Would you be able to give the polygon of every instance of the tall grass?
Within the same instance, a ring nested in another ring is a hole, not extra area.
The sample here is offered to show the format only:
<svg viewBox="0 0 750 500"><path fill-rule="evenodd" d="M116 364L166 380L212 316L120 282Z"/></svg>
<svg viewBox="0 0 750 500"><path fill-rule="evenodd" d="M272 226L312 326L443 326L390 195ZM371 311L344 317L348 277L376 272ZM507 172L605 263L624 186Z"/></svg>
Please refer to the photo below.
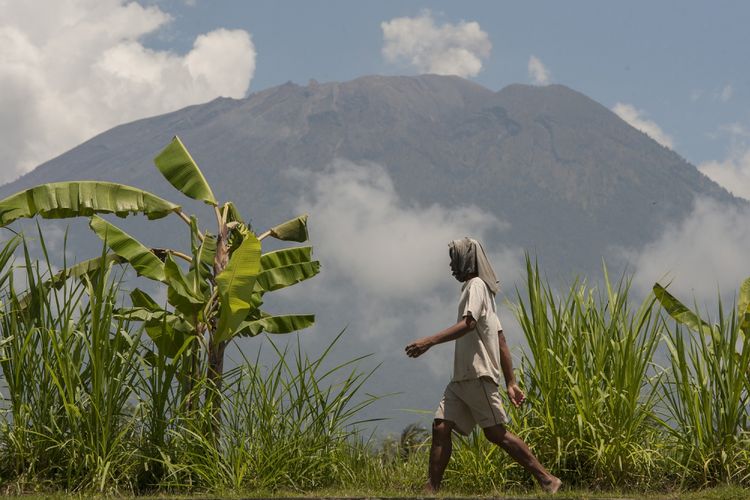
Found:
<svg viewBox="0 0 750 500"><path fill-rule="evenodd" d="M7 387L10 418L2 435L6 467L17 475L44 478L67 489L83 488L100 490L127 482L137 463L136 451L129 437L134 421L127 417L132 405L131 396L137 374L138 342L122 319L115 319L114 311L117 300L117 288L108 271L73 284L67 283L58 291L48 286L48 279L53 269L42 242L45 260L41 263L31 259L25 240L23 247L26 294L16 294L13 273L3 296L4 309L0 317L3 344L0 366Z"/></svg>
<svg viewBox="0 0 750 500"><path fill-rule="evenodd" d="M42 261L32 259L26 240L12 239L0 253L0 277L2 309L0 313L0 390L4 391L0 432L0 483L12 483L18 488L43 485L70 491L231 490L309 489L339 483L354 475L351 443L359 412L378 398L362 393L362 387L372 373L357 368L364 357L333 365L329 359L343 332L316 357L302 351L299 342L294 351L271 344L276 361L266 368L258 359L243 361L227 373L223 390L206 399L205 395L212 386L202 379L187 381L193 372L190 342L173 359L160 356L148 337L117 313L121 301L117 277L111 267L77 280L61 281L59 289L53 287L54 268L41 238ZM222 400L221 439L215 440L215 414L209 402ZM11 266L13 254L21 242L21 266Z"/></svg>
<svg viewBox="0 0 750 500"><path fill-rule="evenodd" d="M719 300L718 322L714 324L708 319L706 323L713 326L701 332L692 331L676 323L672 325L667 321L666 344L670 353L671 372L669 377L661 382L666 416L664 427L669 435L670 457L683 483L700 486L725 482L739 484L750 482L750 430L749 424L750 388L747 376L750 365L750 335L745 335L741 329L741 321L734 309L727 315Z"/></svg>
<svg viewBox="0 0 750 500"><path fill-rule="evenodd" d="M658 376L651 363L662 333L662 327L653 297L649 297L633 310L628 300L629 282L623 279L612 285L605 269L604 294L575 282L559 299L548 283L542 280L538 267L527 258L527 296L518 293L517 316L528 343L528 353L524 353L521 366L522 380L532 403L516 422L542 460L568 483L597 488L646 484L658 473L658 459L663 443L659 438L654 409L659 397L653 388Z"/></svg>
<svg viewBox="0 0 750 500"><path fill-rule="evenodd" d="M358 432L362 411L377 398L364 391L375 372L359 368L365 357L334 363L336 346L345 339L343 332L317 354L304 351L299 343L282 344L268 339L269 352L248 359L241 354L236 367L226 372L221 392L196 375L195 364L205 363L192 341L171 359L160 355L148 336L117 313L124 304L116 267L67 281L50 282L56 270L40 237L42 260L33 259L27 241L12 237L0 251L0 387L3 417L0 421L0 488L111 492L256 492L362 491L412 494L420 491L426 476L429 434L418 426L410 426L399 437L383 442ZM700 334L671 323L652 295L633 306L627 278L612 283L607 275L600 290L577 282L557 293L542 277L537 265L527 259L527 286L518 292L516 313L528 343L519 367L519 378L531 403L511 412L510 429L523 437L543 462L570 486L594 489L664 489L722 484L750 486L750 447L748 413L750 382L750 337L744 333L750 316L718 309L718 321ZM456 441L444 484L452 492L495 494L534 488L531 477L477 431ZM214 401L221 402L220 436L217 440ZM667 366L654 365L656 350L663 349Z"/></svg>
<svg viewBox="0 0 750 500"><path fill-rule="evenodd" d="M496 493L511 491L520 491L534 488L532 477L528 474L505 453L486 439L481 431L477 428L468 437L457 436L451 461L444 477L445 486L455 491L465 494L470 494L478 490Z"/></svg>
<svg viewBox="0 0 750 500"><path fill-rule="evenodd" d="M214 443L208 424L211 413L202 408L181 428L172 430L168 472L160 485L171 488L196 487L210 489L275 491L279 489L304 490L330 486L352 477L355 473L350 464L350 450L358 413L378 398L371 395L359 396L360 389L373 372L361 372L356 366L364 357L329 366L329 356L344 332L342 331L320 355L312 358L302 351L298 340L295 350L281 349L271 342L277 360L270 366L263 369L258 358L252 363L248 359L226 374L227 390L224 394L222 440Z"/></svg>

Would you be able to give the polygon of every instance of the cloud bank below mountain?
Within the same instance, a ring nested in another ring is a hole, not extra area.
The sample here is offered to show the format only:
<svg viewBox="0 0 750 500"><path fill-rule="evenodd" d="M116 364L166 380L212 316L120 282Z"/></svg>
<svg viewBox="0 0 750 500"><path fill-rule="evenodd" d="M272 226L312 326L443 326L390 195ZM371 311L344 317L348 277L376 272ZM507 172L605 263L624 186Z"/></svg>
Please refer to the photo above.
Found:
<svg viewBox="0 0 750 500"><path fill-rule="evenodd" d="M719 292L724 299L732 300L743 280L750 276L750 261L747 256L750 245L750 227L746 224L750 217L750 207L730 208L708 199L698 198L692 213L681 222L665 231L661 237L647 245L640 252L631 252L628 259L633 267L635 288L643 294L648 293L655 282L665 285L670 283L670 291L689 305L695 298L699 305L715 305Z"/></svg>
<svg viewBox="0 0 750 500"><path fill-rule="evenodd" d="M457 294L460 286L451 275L449 267L448 241L470 235L483 240L494 232L507 230L508 224L473 205L451 208L436 204L427 206L409 203L401 198L385 168L375 163L356 163L340 159L318 174L293 170L290 176L306 187L297 207L299 211L310 212L312 242L321 262L323 272L304 287L289 290L289 296L300 294L315 304L315 309L339 325L351 323L353 332L369 347L399 353L408 340L437 332L454 321ZM523 259L519 248L488 248L491 259L501 280L511 284ZM445 373L447 354L426 357L426 363L437 373Z"/></svg>

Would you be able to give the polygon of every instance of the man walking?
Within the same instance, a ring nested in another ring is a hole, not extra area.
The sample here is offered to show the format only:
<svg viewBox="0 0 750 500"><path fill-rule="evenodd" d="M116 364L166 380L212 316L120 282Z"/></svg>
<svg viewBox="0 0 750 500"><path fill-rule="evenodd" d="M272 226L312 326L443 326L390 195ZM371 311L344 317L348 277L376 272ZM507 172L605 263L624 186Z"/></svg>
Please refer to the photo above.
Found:
<svg viewBox="0 0 750 500"><path fill-rule="evenodd" d="M473 239L465 238L450 243L449 248L451 270L454 277L463 284L459 302L457 323L432 336L421 338L406 346L406 354L413 358L419 357L435 345L455 340L453 376L445 391L434 417L429 464L427 491L438 492L452 451L452 430L468 436L476 424L480 426L488 440L499 446L534 476L542 488L549 493L556 493L562 482L546 470L521 439L507 430L505 426L508 420L504 410L498 388L501 370L504 377L510 401L517 407L526 399L515 380L510 353L496 312L495 297L499 289L496 276L480 243Z"/></svg>

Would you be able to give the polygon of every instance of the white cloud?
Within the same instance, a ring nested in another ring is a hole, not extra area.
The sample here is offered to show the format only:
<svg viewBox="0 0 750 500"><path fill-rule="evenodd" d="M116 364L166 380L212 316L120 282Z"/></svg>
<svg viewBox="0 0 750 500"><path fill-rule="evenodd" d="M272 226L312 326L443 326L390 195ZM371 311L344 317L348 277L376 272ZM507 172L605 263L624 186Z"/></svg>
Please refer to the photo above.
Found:
<svg viewBox="0 0 750 500"><path fill-rule="evenodd" d="M618 102L612 109L619 117L635 128L646 134L653 139L666 147L672 149L674 144L672 137L667 134L653 121L646 118L646 113L642 110L637 109L632 105Z"/></svg>
<svg viewBox="0 0 750 500"><path fill-rule="evenodd" d="M690 102L697 102L705 97L710 100L717 101L724 103L729 102L734 95L734 88L731 83L727 83L722 86L709 91L705 91L701 89L693 89L690 94Z"/></svg>
<svg viewBox="0 0 750 500"><path fill-rule="evenodd" d="M400 358L407 342L421 336L433 334L454 322L457 296L460 286L451 275L449 265L448 242L470 234L484 241L493 233L508 228L506 224L475 206L449 208L438 205L425 206L406 202L400 198L388 173L382 166L370 163L358 164L338 159L321 173L294 171L292 175L306 187L296 209L310 213L311 238L316 254L321 260L321 274L303 287L290 287L286 297L312 301L323 323L327 314L333 314L338 324L350 324L352 333L367 345L386 353L395 353ZM522 261L522 254L518 249L486 247L498 276L510 288ZM437 374L449 373L452 348L440 349L421 360Z"/></svg>
<svg viewBox="0 0 750 500"><path fill-rule="evenodd" d="M716 132L709 134L711 138L715 139L727 137L730 143L729 152L724 160L713 160L701 163L698 167L701 172L736 196L750 200L750 146L747 141L750 137L750 131L743 123L735 122L720 126Z"/></svg>
<svg viewBox="0 0 750 500"><path fill-rule="evenodd" d="M540 59L533 55L529 58L528 67L528 72L530 80L536 85L548 85L552 79L549 70L545 66Z"/></svg>
<svg viewBox="0 0 750 500"><path fill-rule="evenodd" d="M249 34L245 31L220 29L198 36L191 51L185 55L149 49L140 42L141 38L158 30L170 21L170 16L155 6L145 7L137 3L123 0L92 0L19 2L0 0L0 102L0 148L4 153L4 162L0 167L0 182L6 182L90 137L120 123L173 110L220 96L240 98L244 96L254 73L256 53Z"/></svg>
<svg viewBox="0 0 750 500"><path fill-rule="evenodd" d="M491 44L487 33L482 31L478 23L462 21L457 24L446 23L437 27L430 11L426 10L416 17L400 17L381 23L384 41L382 52L386 60L391 63L404 63L413 67L420 72L467 77L476 76L482 68L482 60L490 56Z"/></svg>
<svg viewBox="0 0 750 500"><path fill-rule="evenodd" d="M728 102L732 98L733 94L733 87L731 84L727 84L719 90L716 94L717 99L723 102Z"/></svg>
<svg viewBox="0 0 750 500"><path fill-rule="evenodd" d="M697 201L691 214L683 222L668 230L656 241L648 245L640 252L629 257L635 268L634 286L642 292L648 292L656 281L666 285L671 281L670 290L688 305L695 299L701 305L715 302L718 289L724 294L735 294L741 282L750 275L750 261L747 257L750 246L750 227L747 223L750 218L750 208L729 208L710 200L702 199Z"/></svg>
<svg viewBox="0 0 750 500"><path fill-rule="evenodd" d="M719 127L719 131L729 135L732 140L747 138L750 138L750 131L747 127L742 124L738 122L727 124Z"/></svg>
<svg viewBox="0 0 750 500"><path fill-rule="evenodd" d="M745 149L737 147L733 147L728 157L723 161L711 161L700 164L698 168L704 174L722 186L736 196L750 200L750 149Z"/></svg>
<svg viewBox="0 0 750 500"><path fill-rule="evenodd" d="M320 254L325 255L334 271L351 280L370 294L398 298L430 292L449 275L448 244L451 240L472 234L481 239L492 229L502 229L505 225L492 216L472 205L448 209L439 205L423 206L406 204L400 199L387 172L382 166L373 163L357 164L338 159L327 170L307 180L313 184L309 197L305 199L300 208L313 214L314 235ZM296 176L309 175L297 171Z"/></svg>

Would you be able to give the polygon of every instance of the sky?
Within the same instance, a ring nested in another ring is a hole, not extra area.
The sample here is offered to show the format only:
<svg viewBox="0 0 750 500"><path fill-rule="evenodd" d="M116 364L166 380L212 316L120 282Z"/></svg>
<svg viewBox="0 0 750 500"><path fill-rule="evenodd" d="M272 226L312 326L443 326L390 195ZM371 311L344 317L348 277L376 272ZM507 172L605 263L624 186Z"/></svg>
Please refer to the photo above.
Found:
<svg viewBox="0 0 750 500"><path fill-rule="evenodd" d="M220 96L239 98L290 81L345 81L369 74L457 74L495 91L514 83L537 85L563 84L594 99L684 158L736 195L750 199L750 3L742 1L700 2L691 0L607 2L344 0L309 1L271 0L0 0L0 183L9 182L47 160L116 125L202 103ZM306 296L340 304L354 315L340 319L368 332L391 332L368 336L371 348L401 350L405 335L428 334L443 326L446 310L452 310L455 288L446 272L445 242L467 232L477 236L502 229L506 222L475 207L415 206L398 196L384 166L354 164L342 158L317 175L290 172L290 182L302 177L312 188L300 198L298 209L316 214L315 252L330 262L308 288L289 289L290 302ZM745 256L750 245L750 211L730 210L699 199L692 214L641 250L619 249L634 269L634 286L645 292L659 278L675 279L673 285L689 303L688 293L709 301L718 288L734 290L750 270ZM491 259L511 292L524 249L510 247L491 250ZM450 351L445 349L423 361L437 374L446 375ZM401 257L388 258L394 236L415 234L420 238L402 238ZM415 311L409 319L389 314L396 302ZM358 284L356 292L335 287L343 279ZM407 379L418 374L399 371ZM508 338L518 339L517 327ZM409 272L413 280L398 279Z"/></svg>

